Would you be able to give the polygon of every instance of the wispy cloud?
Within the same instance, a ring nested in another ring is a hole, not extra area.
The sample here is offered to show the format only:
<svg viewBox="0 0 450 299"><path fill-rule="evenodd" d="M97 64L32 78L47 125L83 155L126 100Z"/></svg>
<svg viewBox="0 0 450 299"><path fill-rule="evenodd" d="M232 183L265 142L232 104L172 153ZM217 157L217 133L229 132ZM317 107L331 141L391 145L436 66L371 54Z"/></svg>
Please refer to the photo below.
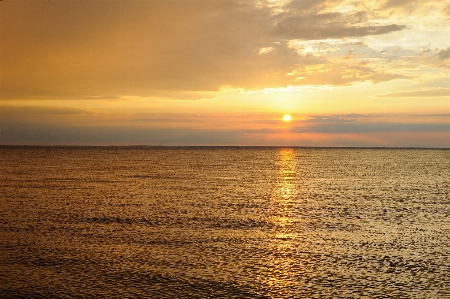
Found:
<svg viewBox="0 0 450 299"><path fill-rule="evenodd" d="M377 97L381 97L383 98L390 97L394 98L395 97L445 97L450 97L450 88L429 88L431 89L416 90L410 91L394 92L377 95Z"/></svg>
<svg viewBox="0 0 450 299"><path fill-rule="evenodd" d="M376 132L402 132L406 131L413 132L450 132L450 125L447 123L406 123L384 122L348 122L338 121L336 122L322 122L313 124L306 126L299 126L292 129L292 132L299 133L353 133Z"/></svg>
<svg viewBox="0 0 450 299"><path fill-rule="evenodd" d="M356 14L346 15L338 13L334 13L311 15L291 17L286 18L277 23L273 30L273 35L280 36L290 39L305 39L310 40L332 38L336 38L359 37L363 36L387 34L388 33L405 29L407 26L394 24L384 25L364 25L363 20L364 13L361 12Z"/></svg>
<svg viewBox="0 0 450 299"><path fill-rule="evenodd" d="M5 117L7 116L18 115L26 119L27 116L34 115L71 115L90 114L94 114L94 112L79 108L59 106L0 106L1 114Z"/></svg>

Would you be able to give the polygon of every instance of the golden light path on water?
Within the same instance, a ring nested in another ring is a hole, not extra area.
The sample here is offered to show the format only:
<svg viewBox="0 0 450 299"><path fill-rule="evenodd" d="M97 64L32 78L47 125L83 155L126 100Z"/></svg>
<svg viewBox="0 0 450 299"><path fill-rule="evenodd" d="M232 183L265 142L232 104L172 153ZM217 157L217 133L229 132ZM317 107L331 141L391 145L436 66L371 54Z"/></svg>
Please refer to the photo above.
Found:
<svg viewBox="0 0 450 299"><path fill-rule="evenodd" d="M295 266L292 254L296 249L292 240L296 235L292 228L291 224L297 221L294 210L296 201L296 158L294 149L290 148L279 149L278 158L279 167L278 172L278 182L272 198L273 212L272 221L276 228L269 244L272 254L271 258L272 270L268 278L267 283L272 292L273 298L283 298L295 295L295 289L292 283L292 277Z"/></svg>

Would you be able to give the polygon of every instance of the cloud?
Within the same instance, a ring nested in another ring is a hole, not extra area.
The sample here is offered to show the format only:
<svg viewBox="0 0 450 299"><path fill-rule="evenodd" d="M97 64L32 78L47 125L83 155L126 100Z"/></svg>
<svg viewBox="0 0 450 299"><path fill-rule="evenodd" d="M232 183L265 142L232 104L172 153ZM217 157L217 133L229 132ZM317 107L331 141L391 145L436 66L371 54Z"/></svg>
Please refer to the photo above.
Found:
<svg viewBox="0 0 450 299"><path fill-rule="evenodd" d="M92 120L100 117L104 117L104 114L98 113L84 109L60 106L0 106L0 131L7 132L9 128L13 132L15 132L17 127L25 127L32 128L44 124L51 124L51 126L56 127L70 122L86 124L92 123ZM0 141L5 141L1 138L0 136Z"/></svg>
<svg viewBox="0 0 450 299"><path fill-rule="evenodd" d="M72 107L40 106L0 106L0 114L3 117L14 115L21 115L25 118L31 115L63 115L61 116L69 115L90 114L94 114L94 113L84 109L76 108Z"/></svg>
<svg viewBox="0 0 450 299"><path fill-rule="evenodd" d="M318 13L319 9L337 2L329 1L295 1L283 7L283 12L276 14L270 6L256 5L252 1L244 2L226 0L156 1L116 1L109 3L100 1L26 2L4 2L0 14L0 80L1 84L0 95L1 99L78 98L118 98L126 95L151 97L155 94L172 98L204 98L199 92L217 91L223 86L248 89L266 88L305 84L307 81L296 81L297 77L285 75L295 69L326 62L326 57L317 57L313 55L299 55L296 50L289 46L289 39L322 39L369 36L389 33L405 29L404 25L388 24L378 25L369 22L365 13ZM334 79L328 83L324 78L320 84L335 83Z"/></svg>
<svg viewBox="0 0 450 299"><path fill-rule="evenodd" d="M302 120L302 123L337 123L335 122L353 123L359 121L362 119L372 118L378 116L372 115L367 115L351 113L352 114L335 115L313 116L309 116L306 120Z"/></svg>
<svg viewBox="0 0 450 299"><path fill-rule="evenodd" d="M0 139L2 144L18 144L22 145L33 144L58 145L214 145L235 144L242 132L225 130L204 130L180 128L173 129L169 128L162 129L115 126L98 126L94 128L90 128L73 126L52 126L40 125L20 124L13 127L8 125L4 125L0 134Z"/></svg>
<svg viewBox="0 0 450 299"><path fill-rule="evenodd" d="M334 135L339 136L343 134L357 135L360 143L364 138L362 134L386 134L399 133L407 135L417 134L417 136L425 134L438 134L447 136L450 132L450 120L447 114L419 115L387 115L365 114L353 114L319 115L313 115L302 121L295 122L290 131L296 134L311 134ZM377 143L379 145L385 142L378 140Z"/></svg>
<svg viewBox="0 0 450 299"><path fill-rule="evenodd" d="M296 12L301 11L299 12L309 11L313 10L314 11L320 10L322 8L330 4L327 2L331 2L333 1L323 0L294 0L290 2L285 6L290 12Z"/></svg>
<svg viewBox="0 0 450 299"><path fill-rule="evenodd" d="M268 36L271 14L270 9L258 8L231 1L182 1L133 1L125 3L115 2L104 8L97 2L38 3L34 6L15 2L2 23L2 63L2 85L1 96L5 98L29 97L34 95L57 96L74 96L132 95L149 96L157 90L194 91L214 91L225 85L244 87L277 86L286 84L288 78L281 78L277 73L287 71L292 64L301 63L292 50L282 45L273 44L274 39ZM270 55L257 55L258 49L269 46L278 48ZM23 15L21 20L13 19L12 15ZM311 59L305 58L302 63L308 63Z"/></svg>
<svg viewBox="0 0 450 299"><path fill-rule="evenodd" d="M431 89L417 90L411 91L395 92L387 93L379 95L376 96L378 97L384 98L389 97L401 98L404 97L450 97L450 88L429 88Z"/></svg>
<svg viewBox="0 0 450 299"><path fill-rule="evenodd" d="M387 81L403 79L411 79L411 77L409 76L397 74L385 73L384 72L380 73L372 74L366 78L374 83L386 82Z"/></svg>
<svg viewBox="0 0 450 299"><path fill-rule="evenodd" d="M449 59L450 57L450 47L446 48L448 49L444 49L440 51L437 55L438 58L442 60Z"/></svg>
<svg viewBox="0 0 450 299"><path fill-rule="evenodd" d="M382 4L381 9L385 9L400 8L404 10L412 10L419 4L415 1L407 0L387 0Z"/></svg>
<svg viewBox="0 0 450 299"><path fill-rule="evenodd" d="M167 90L154 90L148 92L147 96L153 98L169 99L178 100L198 100L213 99L217 98L217 93L215 92L201 91L189 91Z"/></svg>
<svg viewBox="0 0 450 299"><path fill-rule="evenodd" d="M442 9L442 13L448 17L450 17L450 5L447 6Z"/></svg>
<svg viewBox="0 0 450 299"><path fill-rule="evenodd" d="M449 132L450 130L449 124L445 123L405 123L383 122L354 122L334 121L332 120L328 122L320 122L303 126L298 126L291 129L292 132L299 133L357 133L380 132L407 132L405 131L414 132Z"/></svg>
<svg viewBox="0 0 450 299"><path fill-rule="evenodd" d="M377 83L400 79L411 79L411 77L405 75L388 73L377 69L378 66L362 62L346 61L336 61L338 62L333 62L311 65L297 69L292 73L302 84L309 85L324 85L328 84L338 86L349 85L358 82L363 82L368 81L375 84Z"/></svg>
<svg viewBox="0 0 450 299"><path fill-rule="evenodd" d="M414 14L419 15L425 15L429 14L431 10L437 9L437 11L446 11L442 8L449 3L445 0L424 1L418 0L387 0L383 2L380 2L377 11L384 11L388 13L388 15L395 15L399 18L402 16Z"/></svg>
<svg viewBox="0 0 450 299"><path fill-rule="evenodd" d="M18 144L111 145L268 145L308 145L337 146L351 145L343 141L351 137L354 146L392 145L396 146L405 145L443 146L448 145L448 137L450 133L449 118L447 114L425 115L391 115L349 114L315 115L299 117L286 126L278 120L274 121L274 114L232 115L159 114L141 113L130 115L100 115L100 116L74 108L64 107L0 107L0 144ZM410 143L399 142L401 136L409 136ZM397 133L401 134L387 142L386 140ZM47 113L58 113L51 116Z"/></svg>
<svg viewBox="0 0 450 299"><path fill-rule="evenodd" d="M386 34L404 29L407 26L393 24L380 26L370 25L361 25L358 21L357 24L352 26L354 20L354 15L346 15L338 13L330 13L326 14L321 14L310 16L289 17L284 19L276 24L273 33L276 36L280 36L289 39L306 39L313 40L317 39L336 38L358 37L365 36ZM360 18L355 17L359 22Z"/></svg>

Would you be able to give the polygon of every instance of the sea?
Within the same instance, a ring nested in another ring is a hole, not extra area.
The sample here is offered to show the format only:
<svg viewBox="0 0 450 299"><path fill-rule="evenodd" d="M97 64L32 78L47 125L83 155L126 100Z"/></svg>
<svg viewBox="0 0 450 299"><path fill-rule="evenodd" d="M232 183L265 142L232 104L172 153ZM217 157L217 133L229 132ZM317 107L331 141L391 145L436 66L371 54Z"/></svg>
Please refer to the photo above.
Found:
<svg viewBox="0 0 450 299"><path fill-rule="evenodd" d="M0 298L450 298L450 150L442 149L300 148L250 147L4 147L0 148Z"/></svg>

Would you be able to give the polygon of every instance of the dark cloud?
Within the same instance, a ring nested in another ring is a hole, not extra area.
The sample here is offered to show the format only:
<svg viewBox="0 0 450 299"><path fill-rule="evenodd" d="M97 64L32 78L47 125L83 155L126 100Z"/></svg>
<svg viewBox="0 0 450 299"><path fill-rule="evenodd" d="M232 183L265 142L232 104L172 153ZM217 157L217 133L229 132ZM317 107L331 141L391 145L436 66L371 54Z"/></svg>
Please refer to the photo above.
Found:
<svg viewBox="0 0 450 299"><path fill-rule="evenodd" d="M372 35L379 35L401 30L407 26L393 24L380 26L367 26L359 24L364 18L364 13L348 15L337 13L329 13L327 14L322 14L292 17L286 18L277 23L273 31L273 35L283 37L289 39L306 39L310 40L319 39L335 38L358 37ZM351 25L355 23L359 23L356 25Z"/></svg>
<svg viewBox="0 0 450 299"><path fill-rule="evenodd" d="M437 55L437 57L443 60L448 59L450 58L450 46L446 49L444 49L440 51Z"/></svg>
<svg viewBox="0 0 450 299"><path fill-rule="evenodd" d="M335 4L337 4L341 1L335 0L292 0L285 6L289 11L289 13L296 13L300 12L302 13L307 12L311 13L316 13L322 9L326 7L331 6Z"/></svg>
<svg viewBox="0 0 450 299"><path fill-rule="evenodd" d="M291 128L291 132L298 133L337 134L372 133L390 133L394 132L413 133L434 133L439 132L446 133L450 133L450 127L448 120L442 121L449 116L445 114L417 115L387 115L365 114L353 114L325 115L319 115L311 116L307 119L297 123Z"/></svg>
<svg viewBox="0 0 450 299"><path fill-rule="evenodd" d="M409 0L386 0L381 7L382 9L401 8L403 9L416 7L419 4L415 1Z"/></svg>
<svg viewBox="0 0 450 299"><path fill-rule="evenodd" d="M450 118L450 114L446 114L444 113L442 114L425 114L413 115L415 116L433 118L442 118L447 119L445 118Z"/></svg>
<svg viewBox="0 0 450 299"><path fill-rule="evenodd" d="M25 118L31 115L69 115L88 114L92 114L94 113L83 109L71 107L39 106L0 106L0 114L3 118L14 115L21 115Z"/></svg>
<svg viewBox="0 0 450 299"><path fill-rule="evenodd" d="M23 123L14 125L8 124L3 124L0 133L1 144L18 144L23 145L34 144L57 145L132 145L140 144L149 145L203 145L201 144L213 145L236 144L242 132L236 131L176 128L177 129L166 128L162 129L135 127L113 126L98 126L93 128L74 126L49 126L37 124Z"/></svg>
<svg viewBox="0 0 450 299"><path fill-rule="evenodd" d="M331 120L327 122L319 122L302 126L295 127L290 131L297 133L363 133L386 132L450 132L450 126L445 123L404 123L382 122L359 122L337 121Z"/></svg>

